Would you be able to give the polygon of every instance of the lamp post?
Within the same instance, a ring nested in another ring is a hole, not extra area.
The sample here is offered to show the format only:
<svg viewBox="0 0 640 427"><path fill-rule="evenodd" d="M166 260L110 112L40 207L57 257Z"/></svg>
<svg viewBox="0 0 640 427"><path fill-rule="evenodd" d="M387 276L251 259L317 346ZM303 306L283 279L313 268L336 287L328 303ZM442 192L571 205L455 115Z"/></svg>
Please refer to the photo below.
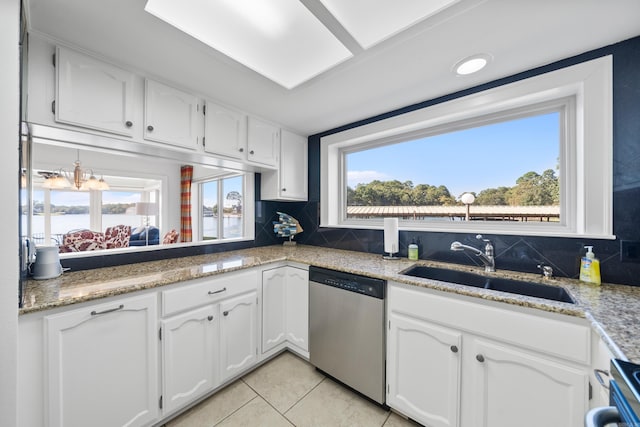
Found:
<svg viewBox="0 0 640 427"><path fill-rule="evenodd" d="M470 214L470 205L475 202L475 197L473 194L469 193L464 193L460 198L460 199L466 206L466 213L465 220L469 222Z"/></svg>

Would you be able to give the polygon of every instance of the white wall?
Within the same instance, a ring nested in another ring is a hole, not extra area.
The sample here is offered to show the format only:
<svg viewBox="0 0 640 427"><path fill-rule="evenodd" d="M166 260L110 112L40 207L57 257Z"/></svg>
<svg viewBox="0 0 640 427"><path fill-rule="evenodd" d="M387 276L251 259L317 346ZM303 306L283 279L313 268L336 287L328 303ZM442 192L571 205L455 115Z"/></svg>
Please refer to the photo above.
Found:
<svg viewBox="0 0 640 427"><path fill-rule="evenodd" d="M0 69L0 156L0 180L2 184L2 201L4 208L0 210L0 233L3 237L0 264L0 334L0 426L17 426L16 412L17 360L17 312L19 272L18 245L18 179L19 103L19 20L20 2L16 0L0 0L0 55L2 62Z"/></svg>

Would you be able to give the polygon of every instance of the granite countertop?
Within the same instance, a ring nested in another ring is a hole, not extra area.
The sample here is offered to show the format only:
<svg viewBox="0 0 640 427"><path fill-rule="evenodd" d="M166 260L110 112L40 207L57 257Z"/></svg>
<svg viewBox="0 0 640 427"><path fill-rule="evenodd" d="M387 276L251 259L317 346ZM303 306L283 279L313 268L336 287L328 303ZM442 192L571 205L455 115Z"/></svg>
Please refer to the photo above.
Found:
<svg viewBox="0 0 640 427"><path fill-rule="evenodd" d="M537 282L564 287L576 299L576 305L418 278L403 275L399 273L417 263L429 266L437 266L483 274L482 268L422 260L413 262L406 259L386 261L380 255L303 245L288 247L278 245L203 255L74 272L68 272L57 278L43 281L27 280L24 291L24 304L19 314L25 314L174 283L282 261L290 261L364 275L464 295L588 319L594 328L605 340L615 356L640 363L640 338L635 326L640 324L640 287L605 284L598 286L586 284L570 279L544 279L539 275L500 270L492 275Z"/></svg>

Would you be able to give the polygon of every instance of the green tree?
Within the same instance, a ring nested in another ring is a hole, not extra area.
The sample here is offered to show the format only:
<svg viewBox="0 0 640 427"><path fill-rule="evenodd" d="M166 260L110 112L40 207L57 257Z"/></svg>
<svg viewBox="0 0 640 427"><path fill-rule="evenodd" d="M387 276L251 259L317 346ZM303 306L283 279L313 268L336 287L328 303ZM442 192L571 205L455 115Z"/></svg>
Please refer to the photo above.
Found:
<svg viewBox="0 0 640 427"><path fill-rule="evenodd" d="M476 200L474 204L480 206L489 206L508 205L507 200L510 187L501 186L497 188L491 188L483 190L477 195Z"/></svg>
<svg viewBox="0 0 640 427"><path fill-rule="evenodd" d="M552 169L546 169L542 175L532 171L526 173L516 180L516 185L509 190L507 198L510 205L533 206L546 206L559 204L560 197L559 192L559 181Z"/></svg>

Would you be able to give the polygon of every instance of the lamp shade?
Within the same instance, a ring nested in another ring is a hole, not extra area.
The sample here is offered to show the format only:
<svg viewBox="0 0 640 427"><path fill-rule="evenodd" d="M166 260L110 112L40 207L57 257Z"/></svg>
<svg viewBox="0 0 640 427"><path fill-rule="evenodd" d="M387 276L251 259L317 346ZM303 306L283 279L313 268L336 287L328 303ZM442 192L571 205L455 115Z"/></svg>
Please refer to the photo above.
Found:
<svg viewBox="0 0 640 427"><path fill-rule="evenodd" d="M137 202L135 205L136 210L135 211L136 215L147 216L152 216L158 214L158 207L157 203L151 202Z"/></svg>

